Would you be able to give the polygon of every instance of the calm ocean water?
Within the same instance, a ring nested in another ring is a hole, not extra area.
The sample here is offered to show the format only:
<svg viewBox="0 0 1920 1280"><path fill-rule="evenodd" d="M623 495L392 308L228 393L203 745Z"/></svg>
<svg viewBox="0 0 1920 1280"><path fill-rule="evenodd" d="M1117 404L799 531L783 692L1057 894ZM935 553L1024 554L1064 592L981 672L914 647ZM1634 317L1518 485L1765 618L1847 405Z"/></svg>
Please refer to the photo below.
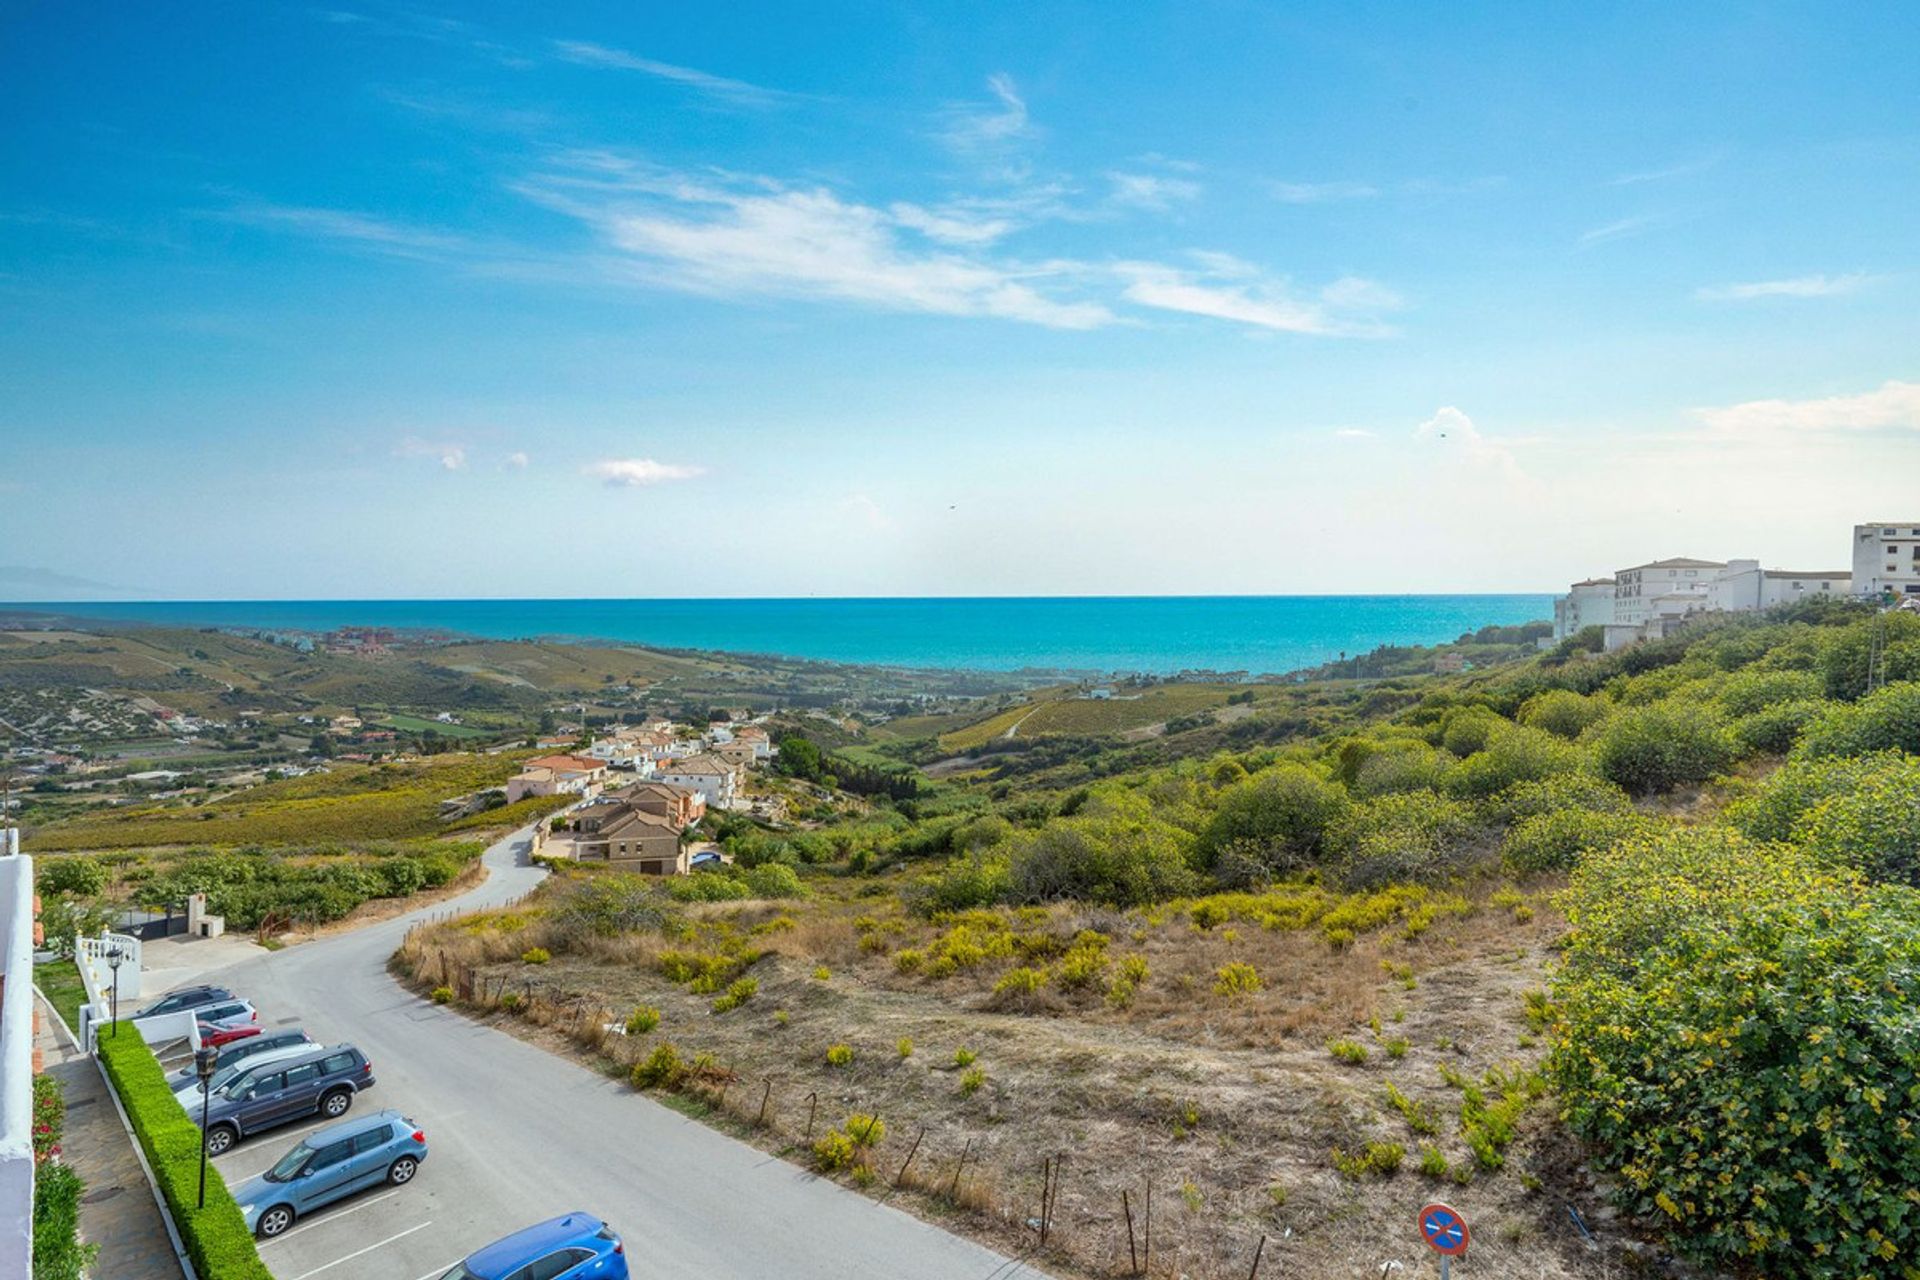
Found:
<svg viewBox="0 0 1920 1280"><path fill-rule="evenodd" d="M347 625L448 631L499 639L539 637L622 641L656 646L770 654L845 662L948 668L1167 673L1193 669L1281 673L1384 645L1444 642L1488 624L1509 625L1552 616L1550 595L1522 595L613 600L440 600L76 603L0 606L151 624L323 631Z"/></svg>

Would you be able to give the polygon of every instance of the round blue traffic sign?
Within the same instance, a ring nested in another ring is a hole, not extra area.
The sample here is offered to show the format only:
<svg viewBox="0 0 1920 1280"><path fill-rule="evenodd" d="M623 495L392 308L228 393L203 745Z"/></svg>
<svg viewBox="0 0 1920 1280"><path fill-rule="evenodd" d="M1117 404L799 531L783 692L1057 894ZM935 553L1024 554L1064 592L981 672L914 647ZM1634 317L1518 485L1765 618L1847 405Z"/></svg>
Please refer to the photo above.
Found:
<svg viewBox="0 0 1920 1280"><path fill-rule="evenodd" d="M1456 1256L1466 1252L1470 1237L1468 1225L1464 1217L1449 1205L1436 1201L1421 1209L1418 1218L1419 1227L1424 1240L1431 1247L1443 1255Z"/></svg>

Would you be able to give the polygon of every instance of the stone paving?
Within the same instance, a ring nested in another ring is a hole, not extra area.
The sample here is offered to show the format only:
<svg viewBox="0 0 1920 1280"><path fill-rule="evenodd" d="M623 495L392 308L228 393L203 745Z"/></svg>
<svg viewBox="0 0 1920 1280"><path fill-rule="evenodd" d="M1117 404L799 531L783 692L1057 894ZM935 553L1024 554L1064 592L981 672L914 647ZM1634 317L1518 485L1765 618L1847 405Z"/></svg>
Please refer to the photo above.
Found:
<svg viewBox="0 0 1920 1280"><path fill-rule="evenodd" d="M100 1253L90 1273L101 1280L183 1280L184 1276L130 1136L122 1124L97 1065L70 1042L43 1000L35 1045L44 1053L45 1073L62 1081L68 1110L61 1157L86 1184L81 1211L81 1237L100 1246Z"/></svg>

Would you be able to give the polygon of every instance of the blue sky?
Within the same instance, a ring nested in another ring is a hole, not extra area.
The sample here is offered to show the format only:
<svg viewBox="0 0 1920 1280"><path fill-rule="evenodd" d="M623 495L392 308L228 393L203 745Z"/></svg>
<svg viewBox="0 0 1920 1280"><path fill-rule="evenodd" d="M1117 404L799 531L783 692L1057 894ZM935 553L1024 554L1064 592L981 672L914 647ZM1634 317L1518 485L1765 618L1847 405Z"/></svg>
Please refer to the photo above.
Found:
<svg viewBox="0 0 1920 1280"><path fill-rule="evenodd" d="M1853 521L1920 516L1919 29L1906 5L1188 4L325 6L259 4L15 9L0 41L0 598L1139 593L1535 590L1658 555L1747 556L1798 569L1845 566Z"/></svg>

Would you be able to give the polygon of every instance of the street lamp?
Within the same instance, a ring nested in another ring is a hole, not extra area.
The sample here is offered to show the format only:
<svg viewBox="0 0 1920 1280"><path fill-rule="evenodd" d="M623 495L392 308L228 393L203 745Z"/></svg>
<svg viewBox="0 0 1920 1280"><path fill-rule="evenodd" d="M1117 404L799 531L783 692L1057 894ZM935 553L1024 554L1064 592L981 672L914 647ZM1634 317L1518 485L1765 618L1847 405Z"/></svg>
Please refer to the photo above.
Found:
<svg viewBox="0 0 1920 1280"><path fill-rule="evenodd" d="M106 954L106 959L112 974L112 1006L111 1010L113 1024L112 1037L117 1038L118 1025L117 1000L118 972L125 957L121 948L116 946L109 949Z"/></svg>
<svg viewBox="0 0 1920 1280"><path fill-rule="evenodd" d="M195 1051L194 1066L200 1085L203 1101L202 1128L203 1140L201 1144L198 1197L198 1208L204 1209L207 1165L206 1135L210 1104L210 1080L215 1071L219 1051L213 1046L203 1045Z"/></svg>

